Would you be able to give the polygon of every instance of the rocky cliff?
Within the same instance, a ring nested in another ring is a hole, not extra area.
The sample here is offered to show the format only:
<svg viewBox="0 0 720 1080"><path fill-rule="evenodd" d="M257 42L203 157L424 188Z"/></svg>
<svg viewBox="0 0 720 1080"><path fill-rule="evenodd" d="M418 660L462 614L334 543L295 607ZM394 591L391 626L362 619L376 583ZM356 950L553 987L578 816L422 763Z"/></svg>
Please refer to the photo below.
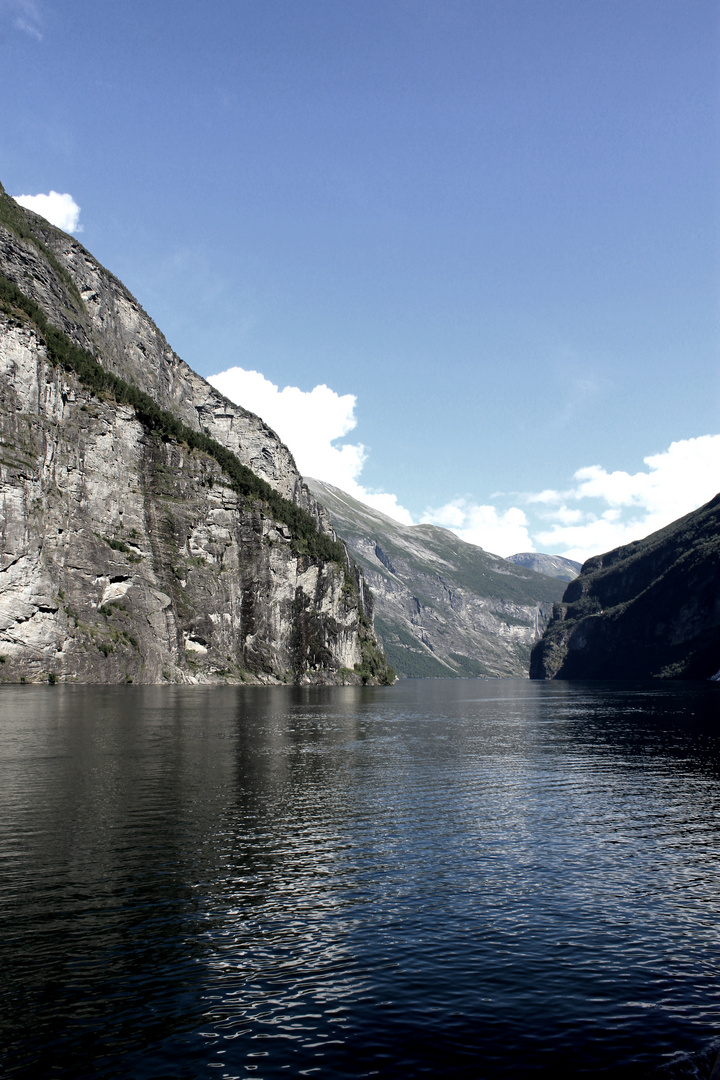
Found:
<svg viewBox="0 0 720 1080"><path fill-rule="evenodd" d="M579 576L567 588L544 635L532 653L530 678L588 679L643 678L653 677L707 679L720 670L720 494L705 506L644 539L586 561Z"/></svg>
<svg viewBox="0 0 720 1080"><path fill-rule="evenodd" d="M388 676L372 630L372 600L360 574L334 536L329 520L303 483L289 451L257 416L228 402L178 358L134 298L79 243L12 201L0 188L0 679L99 682L313 681L382 681Z"/></svg>
<svg viewBox="0 0 720 1080"><path fill-rule="evenodd" d="M404 526L332 486L309 478L308 484L316 498L325 506L339 535L345 540L374 592L376 608L376 625L389 661L398 674L413 677L526 676L531 649L548 621L554 601L561 599L564 583L509 562L466 543L450 531L430 525Z"/></svg>

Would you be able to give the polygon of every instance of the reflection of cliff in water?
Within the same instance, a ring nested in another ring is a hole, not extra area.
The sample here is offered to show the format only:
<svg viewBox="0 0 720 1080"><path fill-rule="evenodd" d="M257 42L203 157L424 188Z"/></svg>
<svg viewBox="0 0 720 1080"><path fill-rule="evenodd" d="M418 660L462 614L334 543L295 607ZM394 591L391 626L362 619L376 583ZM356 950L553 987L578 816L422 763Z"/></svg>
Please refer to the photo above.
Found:
<svg viewBox="0 0 720 1080"><path fill-rule="evenodd" d="M574 683L559 681L552 684L552 700L557 703L553 714L563 721L563 737L581 753L584 747L592 756L594 766L606 755L614 767L645 767L670 780L679 767L683 776L696 772L710 779L720 774L720 749L717 736L720 713L720 688L711 683L664 682L647 680L635 682L600 682Z"/></svg>

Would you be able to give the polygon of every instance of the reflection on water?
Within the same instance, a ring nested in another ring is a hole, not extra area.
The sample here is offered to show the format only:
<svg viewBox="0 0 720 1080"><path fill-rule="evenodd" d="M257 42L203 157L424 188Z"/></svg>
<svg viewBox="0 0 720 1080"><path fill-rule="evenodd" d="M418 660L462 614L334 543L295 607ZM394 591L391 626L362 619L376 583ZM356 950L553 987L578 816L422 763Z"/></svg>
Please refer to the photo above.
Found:
<svg viewBox="0 0 720 1080"><path fill-rule="evenodd" d="M5 687L0 695L0 955L4 991L0 1027L5 1075L88 1077L361 1077L575 1075L708 1075L718 1029L719 686L533 683L518 681L409 681L392 688L155 688Z"/></svg>

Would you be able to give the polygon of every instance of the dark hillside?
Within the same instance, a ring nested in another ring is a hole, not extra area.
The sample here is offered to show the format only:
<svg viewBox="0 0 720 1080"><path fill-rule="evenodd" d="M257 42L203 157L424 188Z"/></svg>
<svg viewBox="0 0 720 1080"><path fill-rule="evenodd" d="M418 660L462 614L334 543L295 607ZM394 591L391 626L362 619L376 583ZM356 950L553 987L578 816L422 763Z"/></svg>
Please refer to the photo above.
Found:
<svg viewBox="0 0 720 1080"><path fill-rule="evenodd" d="M533 649L530 678L591 679L664 677L705 679L714 675L720 667L720 494L706 505L644 539L587 561L579 577L569 584L541 641Z"/></svg>

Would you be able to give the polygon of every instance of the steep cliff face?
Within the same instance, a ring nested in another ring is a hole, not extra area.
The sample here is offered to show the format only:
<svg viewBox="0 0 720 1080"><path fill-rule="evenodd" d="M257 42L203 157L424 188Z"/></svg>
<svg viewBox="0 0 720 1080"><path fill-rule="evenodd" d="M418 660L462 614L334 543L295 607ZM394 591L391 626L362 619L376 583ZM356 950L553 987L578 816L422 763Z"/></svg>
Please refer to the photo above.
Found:
<svg viewBox="0 0 720 1080"><path fill-rule="evenodd" d="M330 485L308 479L313 494L324 504L338 533L346 541L374 592L376 605L376 624L390 663L398 674L406 676L458 677L467 676L526 676L531 648L548 621L554 603L561 595L565 584L523 568L466 543L447 530L430 525L403 526Z"/></svg>
<svg viewBox="0 0 720 1080"><path fill-rule="evenodd" d="M76 242L20 208L0 190L0 273L5 281L0 322L0 679L157 682L162 681L382 681L386 671L371 628L371 599L361 577L335 542L329 522L302 482L289 451L258 417L227 402L177 357L129 293ZM95 361L153 399L180 434L174 437L112 394L88 385L88 375L61 362L42 324L42 317ZM221 453L225 447L271 487L245 490ZM182 432L207 432L191 449Z"/></svg>
<svg viewBox="0 0 720 1080"><path fill-rule="evenodd" d="M544 635L532 653L530 678L589 679L635 678L710 678L720 669L720 494L705 506L644 539L585 562L581 574L567 588Z"/></svg>
<svg viewBox="0 0 720 1080"><path fill-rule="evenodd" d="M78 345L98 355L104 367L147 392L163 408L171 410L189 427L206 430L281 494L316 515L318 507L303 484L289 450L258 416L228 401L175 354L164 337L128 290L77 242L39 217L19 207L0 189L0 272L36 301L49 318ZM23 238L9 227L18 216L30 236ZM330 530L326 519L321 527Z"/></svg>

